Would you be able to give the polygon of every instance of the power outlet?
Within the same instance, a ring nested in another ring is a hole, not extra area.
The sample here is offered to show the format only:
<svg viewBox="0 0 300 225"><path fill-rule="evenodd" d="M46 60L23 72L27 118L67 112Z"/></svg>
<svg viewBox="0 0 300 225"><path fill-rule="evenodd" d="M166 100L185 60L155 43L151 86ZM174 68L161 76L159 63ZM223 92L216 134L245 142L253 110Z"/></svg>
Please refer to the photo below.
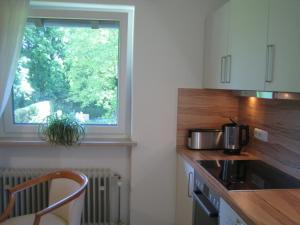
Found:
<svg viewBox="0 0 300 225"><path fill-rule="evenodd" d="M266 142L268 142L268 132L264 130L258 128L254 128L254 137L259 140Z"/></svg>

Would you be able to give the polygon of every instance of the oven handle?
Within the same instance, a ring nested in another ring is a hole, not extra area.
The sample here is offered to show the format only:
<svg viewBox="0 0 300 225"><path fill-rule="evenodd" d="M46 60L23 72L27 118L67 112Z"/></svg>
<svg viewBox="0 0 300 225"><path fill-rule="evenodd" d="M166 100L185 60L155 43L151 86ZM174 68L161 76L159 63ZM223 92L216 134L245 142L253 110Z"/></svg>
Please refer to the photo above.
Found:
<svg viewBox="0 0 300 225"><path fill-rule="evenodd" d="M205 197L201 191L198 190L193 192L193 198L196 202L198 206L202 208L206 214L210 217L218 217L218 212L211 202Z"/></svg>

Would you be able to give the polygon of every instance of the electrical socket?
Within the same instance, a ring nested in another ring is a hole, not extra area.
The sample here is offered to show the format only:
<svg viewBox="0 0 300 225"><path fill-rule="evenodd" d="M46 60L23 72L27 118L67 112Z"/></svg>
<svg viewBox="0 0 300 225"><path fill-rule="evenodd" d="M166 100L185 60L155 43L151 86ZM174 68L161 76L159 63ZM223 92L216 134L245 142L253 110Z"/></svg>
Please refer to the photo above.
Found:
<svg viewBox="0 0 300 225"><path fill-rule="evenodd" d="M268 142L268 132L264 130L258 128L254 128L254 137L259 140L266 142Z"/></svg>

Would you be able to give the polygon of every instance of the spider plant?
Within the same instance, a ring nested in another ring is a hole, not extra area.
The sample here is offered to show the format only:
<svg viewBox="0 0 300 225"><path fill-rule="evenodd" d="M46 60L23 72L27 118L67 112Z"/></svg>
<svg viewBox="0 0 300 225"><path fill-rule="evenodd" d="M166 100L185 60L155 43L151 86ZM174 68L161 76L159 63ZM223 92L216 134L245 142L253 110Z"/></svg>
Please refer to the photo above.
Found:
<svg viewBox="0 0 300 225"><path fill-rule="evenodd" d="M66 146L70 146L74 144L79 144L82 139L84 138L85 134L85 130L83 126L75 119L69 116L64 115L62 116L58 116L54 114L49 116L46 119L46 123L40 125L39 129L39 133L42 139L52 144L57 144Z"/></svg>

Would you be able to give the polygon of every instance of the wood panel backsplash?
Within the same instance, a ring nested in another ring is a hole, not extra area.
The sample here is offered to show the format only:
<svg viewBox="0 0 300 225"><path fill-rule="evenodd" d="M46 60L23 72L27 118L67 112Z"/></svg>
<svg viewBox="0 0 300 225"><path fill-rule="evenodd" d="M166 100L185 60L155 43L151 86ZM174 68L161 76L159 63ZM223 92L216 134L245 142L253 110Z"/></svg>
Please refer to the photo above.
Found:
<svg viewBox="0 0 300 225"><path fill-rule="evenodd" d="M229 91L195 89L179 89L178 94L177 136L177 148L185 147L187 143L187 131L191 128L220 128L222 124L227 123L229 117L238 119L240 123L246 124L250 125L251 131L251 140L249 145L245 150L265 160L288 173L300 179L300 101L286 100L270 100L242 97L238 97ZM253 131L254 127L261 128L269 132L269 143L262 142L253 138Z"/></svg>
<svg viewBox="0 0 300 225"><path fill-rule="evenodd" d="M186 146L187 142L188 129L193 128L221 128L221 125L228 122L229 117L237 119L241 123L250 125L251 131L251 140L249 145L245 150L265 160L288 173L300 179L300 101L286 100L273 100L239 97L235 96L232 92L228 91L195 89L179 89L178 94L177 134L177 147L182 148ZM257 140L253 138L253 129L255 127L268 131L269 135L269 139L268 143Z"/></svg>
<svg viewBox="0 0 300 225"><path fill-rule="evenodd" d="M238 98L234 96L232 92L228 91L215 90L193 89L179 89L178 94L177 134L177 147L183 147L187 145L187 141L188 129L193 128L221 128L221 125L229 122L229 118L237 118L238 114Z"/></svg>
<svg viewBox="0 0 300 225"><path fill-rule="evenodd" d="M239 97L239 121L242 123L249 124L253 135L254 126L268 131L269 135L269 139L268 143L262 142L253 138L251 140L251 144L248 150L253 153L263 158L273 164L274 164L289 173L299 178L300 178L300 101L286 100L271 100L251 98Z"/></svg>

